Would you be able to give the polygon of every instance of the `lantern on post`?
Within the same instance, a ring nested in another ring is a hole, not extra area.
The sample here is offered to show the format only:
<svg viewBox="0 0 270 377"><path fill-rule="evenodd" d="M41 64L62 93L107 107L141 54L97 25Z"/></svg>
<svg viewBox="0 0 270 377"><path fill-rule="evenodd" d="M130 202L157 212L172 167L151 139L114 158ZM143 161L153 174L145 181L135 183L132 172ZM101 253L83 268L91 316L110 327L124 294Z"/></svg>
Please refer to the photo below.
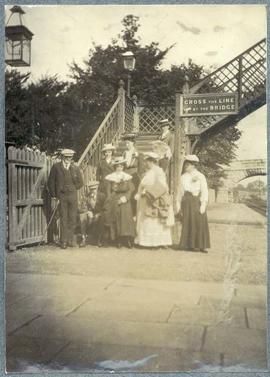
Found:
<svg viewBox="0 0 270 377"><path fill-rule="evenodd" d="M5 60L6 64L16 67L30 66L31 62L31 41L34 34L23 24L23 20L22 18L25 13L20 6L13 6L10 10L11 14L7 22L5 29ZM12 25L8 24L12 21Z"/></svg>
<svg viewBox="0 0 270 377"><path fill-rule="evenodd" d="M134 55L131 51L128 51L122 54L122 55L124 67L128 72L127 79L128 77L127 86L127 94L129 98L130 96L130 88L131 76L130 72L134 71L135 67L135 63L136 61Z"/></svg>

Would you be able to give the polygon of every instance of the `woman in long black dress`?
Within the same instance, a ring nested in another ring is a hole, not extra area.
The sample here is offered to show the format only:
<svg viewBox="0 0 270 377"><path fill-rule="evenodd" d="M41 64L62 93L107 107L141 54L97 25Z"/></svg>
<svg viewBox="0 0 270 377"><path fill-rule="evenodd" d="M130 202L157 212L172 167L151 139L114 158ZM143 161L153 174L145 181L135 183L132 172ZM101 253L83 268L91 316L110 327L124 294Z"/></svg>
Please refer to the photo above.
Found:
<svg viewBox="0 0 270 377"><path fill-rule="evenodd" d="M123 171L124 170L125 160L121 157L120 157L114 161L115 171L105 177L106 181L108 182L107 187L107 197L105 203L105 226L108 226L110 240L115 242L119 248L123 243L130 248L132 248L133 242L135 235L135 223L133 219L133 215L131 203L131 199L134 191L134 186L132 182L132 176Z"/></svg>
<svg viewBox="0 0 270 377"><path fill-rule="evenodd" d="M181 177L181 192L179 200L179 207L181 208L182 220L182 229L180 241L180 249L185 250L207 252L206 249L210 248L210 239L208 223L206 209L208 201L208 191L207 182L205 176L198 171L197 167L199 160L196 155L189 155L185 157L184 168L184 172Z"/></svg>

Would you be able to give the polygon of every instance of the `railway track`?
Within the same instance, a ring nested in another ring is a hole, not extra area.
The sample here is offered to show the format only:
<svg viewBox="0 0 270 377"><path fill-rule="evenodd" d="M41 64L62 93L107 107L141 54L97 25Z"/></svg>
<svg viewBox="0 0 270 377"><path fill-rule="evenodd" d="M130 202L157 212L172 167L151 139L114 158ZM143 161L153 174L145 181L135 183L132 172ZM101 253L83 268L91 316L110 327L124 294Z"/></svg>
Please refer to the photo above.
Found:
<svg viewBox="0 0 270 377"><path fill-rule="evenodd" d="M267 217L267 206L266 202L251 201L249 201L249 200L244 203L250 208L264 216Z"/></svg>

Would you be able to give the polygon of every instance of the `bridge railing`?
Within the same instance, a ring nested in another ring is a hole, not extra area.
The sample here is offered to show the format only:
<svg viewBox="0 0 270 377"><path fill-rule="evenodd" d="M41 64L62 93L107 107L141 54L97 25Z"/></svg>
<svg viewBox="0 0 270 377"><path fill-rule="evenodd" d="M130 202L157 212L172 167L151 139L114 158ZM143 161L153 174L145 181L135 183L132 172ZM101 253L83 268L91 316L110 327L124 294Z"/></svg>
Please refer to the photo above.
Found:
<svg viewBox="0 0 270 377"><path fill-rule="evenodd" d="M260 97L265 95L266 89L266 39L263 39L233 59L204 78L190 90L194 93L229 92L238 93L239 109L253 101L259 101ZM202 116L197 118L196 123L197 129L206 129L227 116Z"/></svg>

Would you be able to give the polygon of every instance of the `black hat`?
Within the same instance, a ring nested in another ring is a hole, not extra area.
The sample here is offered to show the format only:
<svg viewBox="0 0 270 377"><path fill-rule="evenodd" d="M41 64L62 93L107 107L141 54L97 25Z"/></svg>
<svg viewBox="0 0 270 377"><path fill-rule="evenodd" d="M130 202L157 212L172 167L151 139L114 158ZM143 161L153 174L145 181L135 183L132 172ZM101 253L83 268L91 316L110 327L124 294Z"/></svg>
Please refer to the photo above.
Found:
<svg viewBox="0 0 270 377"><path fill-rule="evenodd" d="M134 142L136 137L136 134L130 133L131 134L126 134L122 136L122 140L129 141L130 141Z"/></svg>

